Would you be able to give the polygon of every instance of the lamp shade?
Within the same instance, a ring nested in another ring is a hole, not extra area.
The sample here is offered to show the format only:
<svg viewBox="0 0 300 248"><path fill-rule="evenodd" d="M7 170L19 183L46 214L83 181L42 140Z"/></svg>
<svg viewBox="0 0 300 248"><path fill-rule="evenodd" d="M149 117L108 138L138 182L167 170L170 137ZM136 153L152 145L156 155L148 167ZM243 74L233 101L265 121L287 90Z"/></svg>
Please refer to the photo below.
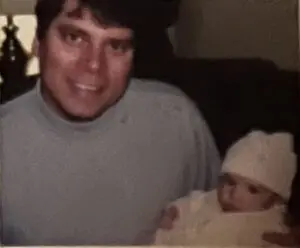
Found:
<svg viewBox="0 0 300 248"><path fill-rule="evenodd" d="M36 0L0 0L0 15L12 14L13 15L22 15L33 14L34 12L34 8Z"/></svg>

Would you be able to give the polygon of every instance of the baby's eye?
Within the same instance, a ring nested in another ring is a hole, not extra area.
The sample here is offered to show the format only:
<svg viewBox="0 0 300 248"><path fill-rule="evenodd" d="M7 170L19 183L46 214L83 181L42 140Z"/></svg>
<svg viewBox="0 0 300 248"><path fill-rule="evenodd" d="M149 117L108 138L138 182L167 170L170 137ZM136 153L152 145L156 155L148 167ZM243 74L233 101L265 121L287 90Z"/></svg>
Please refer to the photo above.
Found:
<svg viewBox="0 0 300 248"><path fill-rule="evenodd" d="M252 194L258 194L259 192L259 191L256 187L252 186L248 186L248 191Z"/></svg>
<svg viewBox="0 0 300 248"><path fill-rule="evenodd" d="M230 186L235 186L236 184L236 182L232 179L228 177L224 179L224 183Z"/></svg>

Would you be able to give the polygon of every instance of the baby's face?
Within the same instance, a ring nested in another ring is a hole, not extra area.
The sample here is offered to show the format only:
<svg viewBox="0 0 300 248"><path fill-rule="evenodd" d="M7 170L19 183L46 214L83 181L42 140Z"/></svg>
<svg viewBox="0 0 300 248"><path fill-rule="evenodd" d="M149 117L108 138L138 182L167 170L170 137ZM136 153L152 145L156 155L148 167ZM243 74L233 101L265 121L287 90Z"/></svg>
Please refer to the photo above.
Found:
<svg viewBox="0 0 300 248"><path fill-rule="evenodd" d="M277 198L276 194L265 188L255 183L250 180L237 175L231 174L226 174L221 177L221 180L218 189L218 199L221 206L224 211L229 212L249 212L258 211L270 208L274 203Z"/></svg>

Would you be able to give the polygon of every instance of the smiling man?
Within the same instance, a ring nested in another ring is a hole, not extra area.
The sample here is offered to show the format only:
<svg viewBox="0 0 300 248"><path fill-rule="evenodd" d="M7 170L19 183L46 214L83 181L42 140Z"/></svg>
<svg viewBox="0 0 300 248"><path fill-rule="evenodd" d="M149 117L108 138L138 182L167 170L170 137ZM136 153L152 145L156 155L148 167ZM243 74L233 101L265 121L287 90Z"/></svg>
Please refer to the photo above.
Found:
<svg viewBox="0 0 300 248"><path fill-rule="evenodd" d="M131 65L134 52L134 30L142 21L142 14L138 6L139 0L38 0L36 10L38 27L35 44L35 50L40 62L41 75L36 89L2 107L1 112L2 152L2 188L2 244L10 245L125 245L150 243L159 223L161 211L171 201L186 194L194 188L206 190L215 186L220 168L218 153L206 123L191 102L178 90L159 82L135 80L130 77Z"/></svg>

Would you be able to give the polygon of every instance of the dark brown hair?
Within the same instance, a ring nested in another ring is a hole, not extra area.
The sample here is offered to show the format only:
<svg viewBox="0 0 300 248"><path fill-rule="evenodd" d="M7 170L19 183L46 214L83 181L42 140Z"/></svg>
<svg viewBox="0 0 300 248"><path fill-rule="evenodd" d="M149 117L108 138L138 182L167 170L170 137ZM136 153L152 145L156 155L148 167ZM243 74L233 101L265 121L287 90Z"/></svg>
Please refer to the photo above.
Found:
<svg viewBox="0 0 300 248"><path fill-rule="evenodd" d="M78 0L78 9L81 10L85 8L89 9L96 20L103 25L113 26L117 26L126 27L134 30L135 28L143 22L142 18L143 14L143 9L141 3L144 0ZM67 0L38 0L35 8L35 12L37 20L37 38L40 40L44 38L52 22L60 13L64 5Z"/></svg>

